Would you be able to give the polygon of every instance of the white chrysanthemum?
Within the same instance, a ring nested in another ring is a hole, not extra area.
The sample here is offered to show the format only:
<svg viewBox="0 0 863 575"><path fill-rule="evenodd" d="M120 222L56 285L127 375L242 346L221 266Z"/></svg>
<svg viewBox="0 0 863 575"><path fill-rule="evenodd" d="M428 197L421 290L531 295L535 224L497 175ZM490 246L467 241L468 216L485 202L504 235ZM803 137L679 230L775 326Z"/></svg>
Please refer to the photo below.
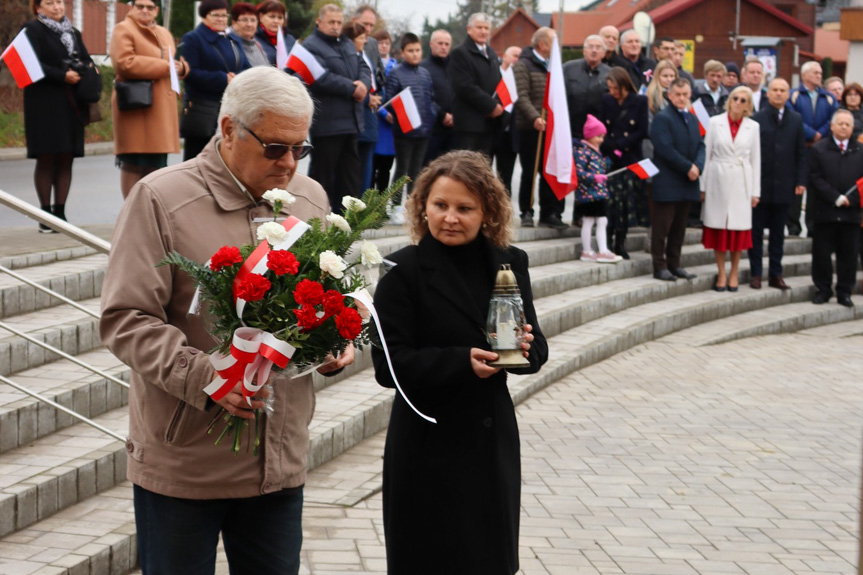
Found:
<svg viewBox="0 0 863 575"><path fill-rule="evenodd" d="M342 258L332 251L328 250L321 253L319 259L319 265L322 271L327 273L337 279L342 278L347 265Z"/></svg>
<svg viewBox="0 0 863 575"><path fill-rule="evenodd" d="M281 202L283 207L292 205L297 200L294 196L285 190L283 189L274 188L266 191L262 196L264 200L274 203L277 201Z"/></svg>
<svg viewBox="0 0 863 575"><path fill-rule="evenodd" d="M265 240L272 246L278 245L287 239L288 233L282 225L276 222L266 222L259 226L257 230L257 238L260 240Z"/></svg>
<svg viewBox="0 0 863 575"><path fill-rule="evenodd" d="M350 225L345 218L335 213L331 213L326 216L327 221L334 225L337 228L347 233L351 233L351 229Z"/></svg>
<svg viewBox="0 0 863 575"><path fill-rule="evenodd" d="M370 267L382 263L383 259L378 249L375 244L364 239L360 246L361 262L362 264Z"/></svg>
<svg viewBox="0 0 863 575"><path fill-rule="evenodd" d="M344 196L342 199L342 203L343 207L347 210L361 211L366 209L367 205L361 200L352 196Z"/></svg>

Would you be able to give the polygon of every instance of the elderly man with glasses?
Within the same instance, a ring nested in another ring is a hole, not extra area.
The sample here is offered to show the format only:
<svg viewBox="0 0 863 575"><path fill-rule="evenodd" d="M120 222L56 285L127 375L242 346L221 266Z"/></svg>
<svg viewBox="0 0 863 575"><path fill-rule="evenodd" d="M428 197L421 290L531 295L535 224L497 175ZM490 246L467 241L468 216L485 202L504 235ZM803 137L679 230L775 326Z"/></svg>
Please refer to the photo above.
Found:
<svg viewBox="0 0 863 575"><path fill-rule="evenodd" d="M301 517L309 438L308 425L314 409L314 389L310 373L300 377L274 376L274 412L262 418L262 455L233 455L223 446L215 446L206 428L219 407L248 420L263 403L257 399L247 406L238 387L216 403L202 391L215 378L208 354L214 343L200 316L188 314L196 284L190 277L169 266L155 267L172 251L204 263L222 246L256 243L257 226L278 216L262 197L269 188L287 189L296 199L289 213L304 220L329 214L327 195L319 184L296 171L298 160L311 149L306 143L314 106L302 82L272 67L257 67L238 75L226 89L219 114L219 131L194 160L150 174L136 185L119 215L102 295L101 337L107 348L131 368L130 410L127 477L133 484L139 555L143 574L213 573L220 534L232 572L262 575L298 574L302 536ZM351 347L337 361L317 371L333 373L354 360Z"/></svg>

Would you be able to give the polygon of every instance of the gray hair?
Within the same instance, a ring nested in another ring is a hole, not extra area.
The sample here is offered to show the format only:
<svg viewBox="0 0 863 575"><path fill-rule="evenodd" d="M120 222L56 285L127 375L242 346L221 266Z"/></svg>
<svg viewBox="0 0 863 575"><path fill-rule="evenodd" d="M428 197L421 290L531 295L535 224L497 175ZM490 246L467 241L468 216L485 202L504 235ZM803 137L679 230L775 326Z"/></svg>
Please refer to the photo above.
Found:
<svg viewBox="0 0 863 575"><path fill-rule="evenodd" d="M854 118L854 114L849 110L845 108L838 108L833 114L831 118L831 126L835 121L838 115L848 115L851 119L853 125Z"/></svg>
<svg viewBox="0 0 863 575"><path fill-rule="evenodd" d="M467 26L472 27L475 23L479 22L491 24L491 20L489 16L485 13L481 12L477 12L470 15L468 21Z"/></svg>
<svg viewBox="0 0 863 575"><path fill-rule="evenodd" d="M239 74L229 83L222 97L218 125L221 126L222 118L228 116L235 122L248 126L254 126L261 118L266 111L288 118L311 123L314 110L314 106L306 88L300 80L276 68L264 66L249 69Z"/></svg>
<svg viewBox="0 0 863 575"><path fill-rule="evenodd" d="M324 5L319 9L318 18L323 19L328 12L333 12L344 13L341 7L335 4L330 3Z"/></svg>
<svg viewBox="0 0 863 575"><path fill-rule="evenodd" d="M533 48L537 48L541 41L549 41L550 44L555 33L554 30L548 27L539 27L534 33L531 40L531 44Z"/></svg>
<svg viewBox="0 0 863 575"><path fill-rule="evenodd" d="M625 43L627 38L632 35L634 35L638 36L640 42L641 40L640 36L637 31L633 29L630 29L623 32L620 37L620 41L621 43Z"/></svg>
<svg viewBox="0 0 863 575"><path fill-rule="evenodd" d="M451 42L452 39L452 35L451 34L448 30L444 29L437 29L432 32L432 33L430 37L430 41L434 41L435 37L443 35L449 36Z"/></svg>
<svg viewBox="0 0 863 575"><path fill-rule="evenodd" d="M600 43L603 50L607 52L607 45L604 38L597 34L593 34L586 37L583 43L584 47L590 42L594 41L598 41Z"/></svg>
<svg viewBox="0 0 863 575"><path fill-rule="evenodd" d="M809 61L804 63L801 67L800 71L801 75L806 74L816 66L821 67L820 63L816 61Z"/></svg>

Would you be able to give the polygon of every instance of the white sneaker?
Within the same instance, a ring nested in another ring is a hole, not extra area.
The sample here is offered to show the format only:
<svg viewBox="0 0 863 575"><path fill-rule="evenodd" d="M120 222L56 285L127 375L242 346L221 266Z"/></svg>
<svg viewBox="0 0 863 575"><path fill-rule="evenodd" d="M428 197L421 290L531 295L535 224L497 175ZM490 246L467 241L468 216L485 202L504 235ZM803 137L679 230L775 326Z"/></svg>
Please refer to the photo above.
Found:
<svg viewBox="0 0 863 575"><path fill-rule="evenodd" d="M405 221L405 210L404 206L398 205L392 207L390 218L390 224L399 226L404 225Z"/></svg>
<svg viewBox="0 0 863 575"><path fill-rule="evenodd" d="M596 252L592 251L583 251L580 257L580 260L586 262L596 262L598 256Z"/></svg>
<svg viewBox="0 0 863 575"><path fill-rule="evenodd" d="M610 252L603 252L596 255L596 263L617 263L624 259L620 256Z"/></svg>

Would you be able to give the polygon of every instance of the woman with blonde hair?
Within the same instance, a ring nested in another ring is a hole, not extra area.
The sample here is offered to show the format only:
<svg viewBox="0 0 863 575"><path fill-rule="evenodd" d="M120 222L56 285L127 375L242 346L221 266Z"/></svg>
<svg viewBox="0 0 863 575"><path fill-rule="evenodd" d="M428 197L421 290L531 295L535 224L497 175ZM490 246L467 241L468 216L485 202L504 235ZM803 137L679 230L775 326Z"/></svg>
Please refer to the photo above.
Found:
<svg viewBox="0 0 863 575"><path fill-rule="evenodd" d="M374 298L395 374L407 398L422 413L437 420L434 424L414 412L400 393L394 399L384 455L383 513L388 575L464 574L511 575L517 571L520 492L520 460L518 427L504 369L488 365L498 357L486 341L486 319L496 275L502 264L510 264L523 299L525 316L525 341L521 346L530 366L510 372L524 374L537 372L547 359L548 349L534 310L526 253L510 245L512 230L512 207L505 189L482 153L460 150L440 156L421 173L407 202L407 219L414 244L388 257L395 265L379 282ZM384 387L395 387L383 350L373 347L376 380Z"/></svg>
<svg viewBox="0 0 863 575"><path fill-rule="evenodd" d="M659 62L655 67L651 81L647 88L646 95L648 100L648 104L650 119L652 121L653 116L664 108L668 103L666 96L667 91L672 82L678 78L678 70L672 61L666 59Z"/></svg>
<svg viewBox="0 0 863 575"><path fill-rule="evenodd" d="M701 179L701 193L703 205L703 231L702 242L705 248L713 249L718 270L718 275L713 287L714 291L738 291L738 267L742 252L752 247L752 209L757 205L760 198L761 175L760 132L758 123L750 119L753 111L752 91L747 86L739 86L730 93L725 105L726 113L711 117L705 140L706 156L704 173ZM725 269L726 252L731 252L731 269L728 275Z"/></svg>

